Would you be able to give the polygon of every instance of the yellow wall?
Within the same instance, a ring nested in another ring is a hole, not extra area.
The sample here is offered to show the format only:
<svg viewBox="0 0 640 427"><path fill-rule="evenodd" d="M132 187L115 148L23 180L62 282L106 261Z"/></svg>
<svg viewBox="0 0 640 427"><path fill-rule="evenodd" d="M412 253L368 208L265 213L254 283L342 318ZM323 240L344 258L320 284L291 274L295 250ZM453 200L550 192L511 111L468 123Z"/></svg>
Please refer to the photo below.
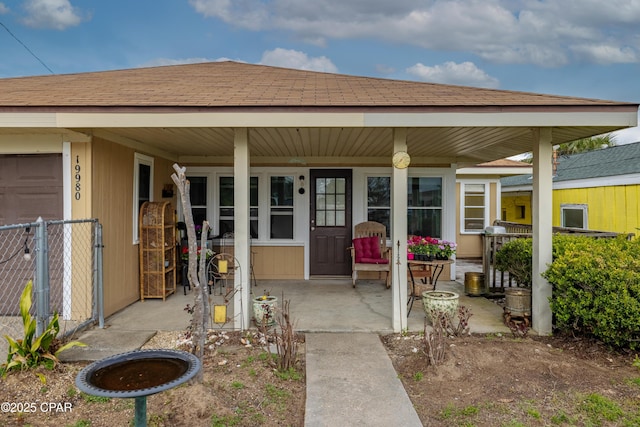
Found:
<svg viewBox="0 0 640 427"><path fill-rule="evenodd" d="M588 229L621 233L638 233L637 229L640 225L640 185L622 185L616 186L554 190L553 197L553 225L559 226L561 222L560 210L561 204L586 204L588 211Z"/></svg>
<svg viewBox="0 0 640 427"><path fill-rule="evenodd" d="M516 195L510 195L510 193L503 193L501 200L502 207L502 211L506 213L504 220L524 224L531 224L532 219L531 202L531 194L529 193L521 192ZM521 218L518 206L524 206L525 212L525 216ZM500 217L502 220L502 213Z"/></svg>
<svg viewBox="0 0 640 427"><path fill-rule="evenodd" d="M567 189L558 189L553 191L553 226L561 226L561 204L586 204L588 211L588 229L595 230L622 233L637 233L640 226L640 185L622 185L616 186ZM531 224L531 197L522 193L518 196L512 196L505 192L502 197L502 206L507 212L507 221ZM527 213L525 219L515 218L515 204L525 204Z"/></svg>

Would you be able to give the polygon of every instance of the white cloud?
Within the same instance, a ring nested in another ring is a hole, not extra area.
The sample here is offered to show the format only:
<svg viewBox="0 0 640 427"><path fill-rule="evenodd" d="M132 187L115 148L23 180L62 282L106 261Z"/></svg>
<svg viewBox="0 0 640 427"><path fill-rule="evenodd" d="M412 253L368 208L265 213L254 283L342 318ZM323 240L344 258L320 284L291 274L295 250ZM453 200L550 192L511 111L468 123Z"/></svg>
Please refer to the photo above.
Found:
<svg viewBox="0 0 640 427"><path fill-rule="evenodd" d="M580 57L587 62L600 63L598 64L619 63L633 63L638 62L639 56L639 52L638 51L628 47L622 47L611 45L599 44L595 44L591 45L577 45L570 48Z"/></svg>
<svg viewBox="0 0 640 427"><path fill-rule="evenodd" d="M89 17L83 18L77 9L72 6L69 0L27 0L24 5L27 15L23 20L24 24L32 28L64 30L69 27L79 25L83 20Z"/></svg>
<svg viewBox="0 0 640 427"><path fill-rule="evenodd" d="M290 50L281 48L277 48L273 50L264 52L261 59L260 64L296 69L318 71L332 73L336 73L338 70L331 60L324 56L318 57L309 57L306 53L294 50Z"/></svg>
<svg viewBox="0 0 640 427"><path fill-rule="evenodd" d="M0 2L0 15L6 14L9 13L10 9L3 3Z"/></svg>
<svg viewBox="0 0 640 427"><path fill-rule="evenodd" d="M412 44L429 49L448 51L469 51L487 60L505 63L530 63L548 67L564 65L573 60L601 63L640 62L640 41L637 24L640 20L640 1L634 0L477 0L398 0L391 2L384 0L353 1L335 0L315 0L311 2L288 0L190 0L191 5L197 12L245 29L287 31L292 33L300 40L322 46L332 39L355 39L372 38L388 42Z"/></svg>
<svg viewBox="0 0 640 427"><path fill-rule="evenodd" d="M443 64L432 66L428 66L418 63L407 69L407 72L417 77L422 80L434 83L439 83L491 88L499 88L499 81L486 73L471 62L456 63L454 62L446 62Z"/></svg>

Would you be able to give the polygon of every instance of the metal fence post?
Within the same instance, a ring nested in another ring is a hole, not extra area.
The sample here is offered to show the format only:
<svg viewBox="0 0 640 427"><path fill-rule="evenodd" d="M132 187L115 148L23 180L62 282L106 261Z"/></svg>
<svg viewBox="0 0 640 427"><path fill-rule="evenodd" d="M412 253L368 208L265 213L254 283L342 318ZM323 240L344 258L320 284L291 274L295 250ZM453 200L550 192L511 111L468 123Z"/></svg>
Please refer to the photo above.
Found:
<svg viewBox="0 0 640 427"><path fill-rule="evenodd" d="M36 271L35 284L36 306L36 336L40 336L44 331L50 315L49 294L49 276L48 253L48 240L46 224L40 216L36 222L37 224L34 242L36 246L35 250L36 256Z"/></svg>
<svg viewBox="0 0 640 427"><path fill-rule="evenodd" d="M96 221L95 230L94 260L95 264L94 285L94 290L96 309L100 328L104 328L104 312L103 289L103 261L102 257L103 253L102 226L99 222Z"/></svg>

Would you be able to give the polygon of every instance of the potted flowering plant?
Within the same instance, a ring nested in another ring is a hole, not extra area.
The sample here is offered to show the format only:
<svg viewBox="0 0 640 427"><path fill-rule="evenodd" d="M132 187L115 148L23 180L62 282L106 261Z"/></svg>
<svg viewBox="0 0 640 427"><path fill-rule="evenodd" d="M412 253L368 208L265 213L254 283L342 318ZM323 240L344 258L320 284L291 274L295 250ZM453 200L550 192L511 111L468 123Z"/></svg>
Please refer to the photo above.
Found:
<svg viewBox="0 0 640 427"><path fill-rule="evenodd" d="M437 240L430 237L416 236L411 236L407 242L408 246L408 259L413 259L425 261L426 260L431 260L435 254L436 248Z"/></svg>
<svg viewBox="0 0 640 427"><path fill-rule="evenodd" d="M411 236L407 242L408 248L408 259L413 259L427 261L434 259L447 259L455 253L456 247L456 243L434 238L427 236Z"/></svg>
<svg viewBox="0 0 640 427"><path fill-rule="evenodd" d="M188 246L184 246L182 249L181 259L186 262L189 260L189 250ZM204 252L207 260L211 258L214 254L212 250L207 248ZM203 248L199 247L197 249L197 259L200 260L202 249Z"/></svg>
<svg viewBox="0 0 640 427"><path fill-rule="evenodd" d="M436 259L440 259L445 260L450 258L455 252L457 246L455 242L446 241L441 239L438 243L435 254Z"/></svg>

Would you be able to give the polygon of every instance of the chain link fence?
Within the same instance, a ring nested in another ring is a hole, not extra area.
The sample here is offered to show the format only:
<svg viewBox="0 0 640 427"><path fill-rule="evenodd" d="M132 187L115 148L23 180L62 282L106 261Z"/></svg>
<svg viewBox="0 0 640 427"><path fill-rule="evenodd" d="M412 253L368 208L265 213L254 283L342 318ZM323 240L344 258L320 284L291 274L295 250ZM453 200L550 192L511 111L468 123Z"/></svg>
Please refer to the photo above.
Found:
<svg viewBox="0 0 640 427"><path fill-rule="evenodd" d="M60 337L64 337L95 322L104 323L102 303L102 250L101 225L94 219L64 221L39 221L32 223L0 226L0 336L8 335L16 340L24 335L20 309L20 297L28 281L33 281L31 316L35 316L37 323L37 334L41 334L55 312L59 313ZM7 343L3 339L0 348L0 362L6 358Z"/></svg>

